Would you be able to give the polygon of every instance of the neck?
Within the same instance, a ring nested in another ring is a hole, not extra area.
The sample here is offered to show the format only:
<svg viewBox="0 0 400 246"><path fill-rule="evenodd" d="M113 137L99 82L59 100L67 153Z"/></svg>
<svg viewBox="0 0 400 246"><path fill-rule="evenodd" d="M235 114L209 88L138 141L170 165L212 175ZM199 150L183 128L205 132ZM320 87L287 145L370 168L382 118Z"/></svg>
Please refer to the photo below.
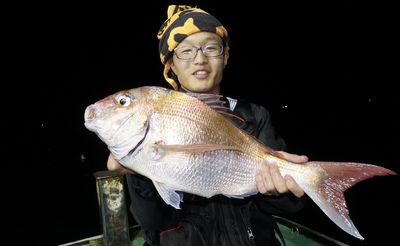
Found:
<svg viewBox="0 0 400 246"><path fill-rule="evenodd" d="M220 85L217 86L206 92L196 92L190 91L186 89L181 86L180 86L178 90L181 91L186 92L197 93L201 93L214 94L219 95L221 90Z"/></svg>
<svg viewBox="0 0 400 246"><path fill-rule="evenodd" d="M209 91L208 93L210 94L214 94L219 95L220 93L220 86L216 86L216 87Z"/></svg>

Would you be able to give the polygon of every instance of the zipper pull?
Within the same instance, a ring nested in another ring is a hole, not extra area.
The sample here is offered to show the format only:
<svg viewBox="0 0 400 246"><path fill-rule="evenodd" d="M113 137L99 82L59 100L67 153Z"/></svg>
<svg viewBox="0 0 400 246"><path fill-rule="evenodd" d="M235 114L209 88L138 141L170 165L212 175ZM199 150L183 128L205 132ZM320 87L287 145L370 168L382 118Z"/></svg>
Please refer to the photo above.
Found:
<svg viewBox="0 0 400 246"><path fill-rule="evenodd" d="M252 231L250 227L247 228L248 237L250 240L254 239L254 236Z"/></svg>

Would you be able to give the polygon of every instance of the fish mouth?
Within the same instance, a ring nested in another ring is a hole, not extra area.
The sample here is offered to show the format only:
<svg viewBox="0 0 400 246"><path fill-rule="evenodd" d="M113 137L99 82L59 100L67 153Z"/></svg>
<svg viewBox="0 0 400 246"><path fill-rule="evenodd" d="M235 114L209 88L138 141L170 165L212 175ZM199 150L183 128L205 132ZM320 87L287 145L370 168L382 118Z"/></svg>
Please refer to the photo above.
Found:
<svg viewBox="0 0 400 246"><path fill-rule="evenodd" d="M129 124L133 121L130 120L134 117L134 114L125 115L125 117L115 120L111 124L107 124L107 117L104 117L104 115L108 115L103 111L95 104L88 106L85 111L84 118L85 122L84 123L85 127L96 134L108 147L116 159L120 159L130 155L136 155L137 150L141 149L142 145L148 134L150 128L148 122L140 129L136 131L124 133L124 129L129 128Z"/></svg>
<svg viewBox="0 0 400 246"><path fill-rule="evenodd" d="M95 132L97 132L97 128L93 123L96 118L96 112L97 112L96 108L94 104L93 104L89 106L85 109L84 116L84 126L89 130Z"/></svg>

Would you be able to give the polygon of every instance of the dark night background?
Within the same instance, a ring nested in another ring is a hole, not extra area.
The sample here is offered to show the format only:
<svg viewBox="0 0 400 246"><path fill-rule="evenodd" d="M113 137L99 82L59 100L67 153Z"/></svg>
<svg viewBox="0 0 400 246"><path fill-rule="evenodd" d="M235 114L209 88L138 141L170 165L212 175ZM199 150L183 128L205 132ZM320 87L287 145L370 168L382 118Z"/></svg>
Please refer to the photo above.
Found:
<svg viewBox="0 0 400 246"><path fill-rule="evenodd" d="M0 241L1 245L57 245L101 234L94 171L106 170L108 151L103 143L82 125L84 110L88 105L117 91L144 85L156 85L169 87L162 75L163 68L158 55L156 33L166 17L167 6L171 3L196 5L217 17L227 29L232 39L231 55L223 81L223 93L232 97L243 98L262 104L269 109L278 130L288 143L292 153L305 154L312 160L364 162L384 166L400 174L399 145L399 57L399 7L397 1L337 1L333 4L309 3L253 4L251 0L241 4L224 1L191 1L171 2L167 1L120 5L107 3L79 4L65 3L34 5L23 3L4 6L2 38L3 78L3 157L3 185ZM345 233L326 217L312 202L301 212L287 217L351 245L389 245L398 240L399 227L399 176L370 178L358 184L345 192L351 218L365 239L361 241ZM81 154L87 157L84 163L80 158Z"/></svg>

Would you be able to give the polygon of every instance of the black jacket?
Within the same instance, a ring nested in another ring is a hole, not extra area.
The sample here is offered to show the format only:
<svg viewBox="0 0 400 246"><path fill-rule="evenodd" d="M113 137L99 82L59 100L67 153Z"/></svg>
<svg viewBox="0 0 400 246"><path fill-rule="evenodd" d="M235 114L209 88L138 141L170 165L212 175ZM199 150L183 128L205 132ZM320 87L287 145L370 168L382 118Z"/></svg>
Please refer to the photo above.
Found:
<svg viewBox="0 0 400 246"><path fill-rule="evenodd" d="M281 245L275 236L276 223L271 214L291 213L298 211L303 208L305 198L299 199L290 193L276 197L258 194L244 199L231 199L222 195L218 195L208 199L190 194L185 194L180 211L164 202L149 179L138 174L130 175L126 178L131 202L130 210L136 222L141 226L143 235L148 245L182 245L187 246L196 245L203 246L207 245L226 246L261 245ZM240 120L236 119L238 125L275 150L286 150L286 143L275 130L272 125L269 113L264 107L244 101L225 98Z"/></svg>

